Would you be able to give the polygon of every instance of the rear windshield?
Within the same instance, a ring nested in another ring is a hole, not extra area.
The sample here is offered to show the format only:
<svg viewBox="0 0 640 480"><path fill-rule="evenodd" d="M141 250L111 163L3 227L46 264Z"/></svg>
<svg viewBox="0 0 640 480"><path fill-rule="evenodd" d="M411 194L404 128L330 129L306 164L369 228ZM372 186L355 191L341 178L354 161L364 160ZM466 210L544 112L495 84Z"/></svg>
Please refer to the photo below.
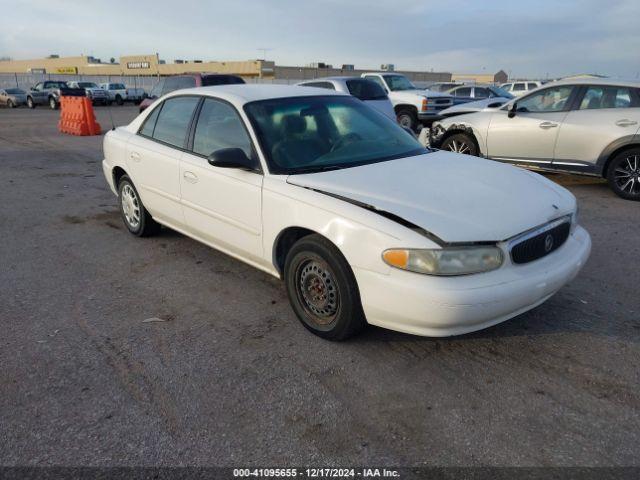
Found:
<svg viewBox="0 0 640 480"><path fill-rule="evenodd" d="M243 84L246 82L240 77L229 75L220 75L218 76L204 76L202 79L202 85L205 86L223 85L238 84Z"/></svg>
<svg viewBox="0 0 640 480"><path fill-rule="evenodd" d="M372 81L364 79L354 79L352 80L347 80L346 84L350 94L361 100L379 100L388 98L382 87L378 84Z"/></svg>
<svg viewBox="0 0 640 480"><path fill-rule="evenodd" d="M9 94L25 94L25 91L22 90L17 88L9 88L11 89L6 89L6 92Z"/></svg>
<svg viewBox="0 0 640 480"><path fill-rule="evenodd" d="M122 84L111 84L110 87L112 89L121 90L125 89L125 86Z"/></svg>

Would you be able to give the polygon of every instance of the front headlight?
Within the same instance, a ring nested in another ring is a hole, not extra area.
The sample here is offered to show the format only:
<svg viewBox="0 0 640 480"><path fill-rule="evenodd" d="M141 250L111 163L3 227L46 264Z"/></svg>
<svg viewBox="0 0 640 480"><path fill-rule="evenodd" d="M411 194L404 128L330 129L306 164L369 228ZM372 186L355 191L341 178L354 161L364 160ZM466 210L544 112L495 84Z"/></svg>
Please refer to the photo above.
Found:
<svg viewBox="0 0 640 480"><path fill-rule="evenodd" d="M502 250L494 246L473 246L471 247L454 247L439 249L391 249L384 251L382 255L383 259L388 265L405 270L422 274L446 276L471 274L490 271L499 268L503 262Z"/></svg>

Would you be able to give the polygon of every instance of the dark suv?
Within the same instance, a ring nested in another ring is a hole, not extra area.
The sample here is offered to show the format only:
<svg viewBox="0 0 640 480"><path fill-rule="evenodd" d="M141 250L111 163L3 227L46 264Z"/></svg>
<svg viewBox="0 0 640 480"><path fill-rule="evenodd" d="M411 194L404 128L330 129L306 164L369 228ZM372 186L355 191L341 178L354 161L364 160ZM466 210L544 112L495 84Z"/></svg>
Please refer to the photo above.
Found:
<svg viewBox="0 0 640 480"><path fill-rule="evenodd" d="M148 97L141 102L138 110L142 112L157 99L163 95L176 90L190 88L205 86L237 84L243 84L246 82L240 77L235 75L223 74L205 74L195 73L161 78L151 91Z"/></svg>

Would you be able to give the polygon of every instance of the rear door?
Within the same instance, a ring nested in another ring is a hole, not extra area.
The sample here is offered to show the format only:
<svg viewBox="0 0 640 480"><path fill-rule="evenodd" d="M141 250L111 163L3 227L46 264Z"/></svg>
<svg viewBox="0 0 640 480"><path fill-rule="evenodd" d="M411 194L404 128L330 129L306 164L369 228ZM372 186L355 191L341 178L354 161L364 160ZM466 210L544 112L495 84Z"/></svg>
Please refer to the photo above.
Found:
<svg viewBox="0 0 640 480"><path fill-rule="evenodd" d="M187 227L194 235L223 250L259 262L262 256L261 237L262 233L261 214L261 199L263 176L248 133L237 111L231 104L214 98L205 98L201 105L193 131L193 137L189 151L182 156L180 164L180 177L183 210ZM255 159L256 171L215 167L209 164L208 158L213 152L225 148L241 148L248 157Z"/></svg>
<svg viewBox="0 0 640 480"><path fill-rule="evenodd" d="M149 115L139 131L129 142L127 149L127 169L141 197L144 204L154 217L162 222L178 228L185 224L180 200L179 161L186 147L189 129L199 98L195 96L179 96L170 98L155 106L153 112Z"/></svg>
<svg viewBox="0 0 640 480"><path fill-rule="evenodd" d="M505 106L493 114L489 127L487 137L487 146L488 154L491 158L518 163L528 163L544 165L550 165L553 160L554 150L559 128L575 98L576 87L568 85L545 88L532 93L517 101L517 112L511 118Z"/></svg>
<svg viewBox="0 0 640 480"><path fill-rule="evenodd" d="M554 164L561 168L583 171L590 171L595 168L597 160L605 149L616 142L630 142L637 133L640 125L640 96L637 89L623 86L595 85L589 85L581 88L579 98L574 109L567 114L560 129L554 157Z"/></svg>

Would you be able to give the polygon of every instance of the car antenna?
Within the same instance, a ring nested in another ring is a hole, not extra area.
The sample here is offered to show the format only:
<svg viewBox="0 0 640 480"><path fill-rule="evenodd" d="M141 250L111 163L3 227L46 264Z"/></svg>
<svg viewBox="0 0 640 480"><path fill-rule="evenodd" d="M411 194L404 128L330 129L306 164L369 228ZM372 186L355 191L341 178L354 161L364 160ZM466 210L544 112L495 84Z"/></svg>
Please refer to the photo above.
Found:
<svg viewBox="0 0 640 480"><path fill-rule="evenodd" d="M111 104L107 104L109 105L107 106L111 122L112 126L112 129L110 130L114 130L116 129L113 118L112 111L112 106Z"/></svg>

